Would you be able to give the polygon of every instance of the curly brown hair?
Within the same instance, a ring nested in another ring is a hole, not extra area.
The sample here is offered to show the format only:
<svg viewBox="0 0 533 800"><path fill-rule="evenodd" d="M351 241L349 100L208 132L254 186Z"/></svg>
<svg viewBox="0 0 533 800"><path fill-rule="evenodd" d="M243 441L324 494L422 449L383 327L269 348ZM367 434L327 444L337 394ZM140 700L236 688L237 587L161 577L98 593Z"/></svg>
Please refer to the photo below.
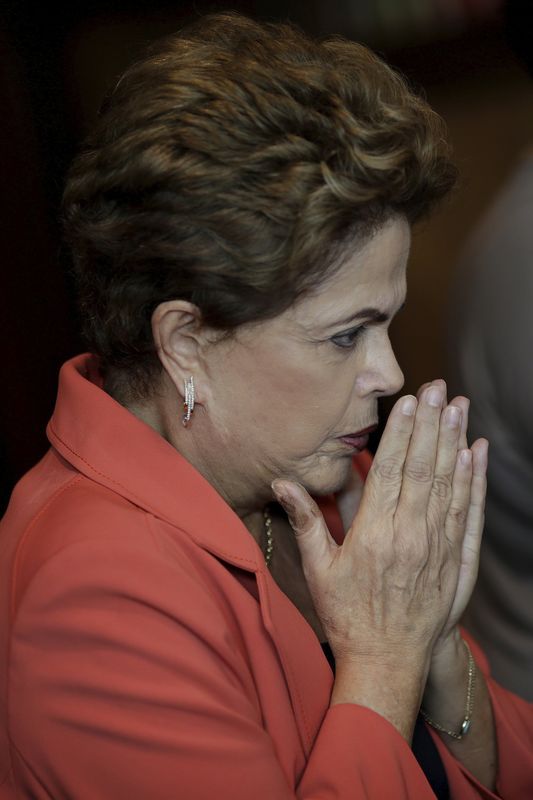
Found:
<svg viewBox="0 0 533 800"><path fill-rule="evenodd" d="M407 85L404 79L364 46L336 37L315 41L290 24L259 23L236 13L211 14L151 47L146 58L130 67L104 102L94 130L70 170L64 196L63 214L65 235L72 251L85 335L90 348L98 354L104 374L123 375L130 397L148 396L161 369L151 334L151 316L158 303L181 297L197 304L207 325L228 333L244 324L276 316L335 271L347 239L363 240L391 215L400 214L413 223L450 189L456 178L441 120Z"/></svg>

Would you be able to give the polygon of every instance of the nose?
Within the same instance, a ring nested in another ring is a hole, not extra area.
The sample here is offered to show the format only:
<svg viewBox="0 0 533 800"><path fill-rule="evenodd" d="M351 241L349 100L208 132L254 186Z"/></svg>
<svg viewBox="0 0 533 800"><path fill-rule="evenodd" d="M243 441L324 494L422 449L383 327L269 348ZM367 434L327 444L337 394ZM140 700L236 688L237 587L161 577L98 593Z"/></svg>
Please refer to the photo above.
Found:
<svg viewBox="0 0 533 800"><path fill-rule="evenodd" d="M396 357L391 345L389 349L391 355L389 368L386 374L386 388L382 391L383 396L393 395L399 392L402 388L405 382L405 377L396 358Z"/></svg>
<svg viewBox="0 0 533 800"><path fill-rule="evenodd" d="M396 357L389 337L387 332L383 332L383 336L379 336L379 342L375 342L375 347L369 348L364 368L357 381L359 390L363 395L388 396L398 393L404 385L405 379Z"/></svg>

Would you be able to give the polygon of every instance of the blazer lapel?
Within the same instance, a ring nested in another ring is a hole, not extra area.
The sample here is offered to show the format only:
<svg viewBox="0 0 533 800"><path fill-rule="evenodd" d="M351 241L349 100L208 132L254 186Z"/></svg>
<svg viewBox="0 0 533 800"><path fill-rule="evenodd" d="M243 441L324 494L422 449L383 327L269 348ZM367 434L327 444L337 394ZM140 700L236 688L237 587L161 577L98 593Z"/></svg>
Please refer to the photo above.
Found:
<svg viewBox="0 0 533 800"><path fill-rule="evenodd" d="M318 731L328 707L333 681L333 675L315 633L294 605L281 590L270 575L263 570L258 570L257 577L261 608L264 624L275 643L284 672L291 699L292 705L305 754L308 758Z"/></svg>

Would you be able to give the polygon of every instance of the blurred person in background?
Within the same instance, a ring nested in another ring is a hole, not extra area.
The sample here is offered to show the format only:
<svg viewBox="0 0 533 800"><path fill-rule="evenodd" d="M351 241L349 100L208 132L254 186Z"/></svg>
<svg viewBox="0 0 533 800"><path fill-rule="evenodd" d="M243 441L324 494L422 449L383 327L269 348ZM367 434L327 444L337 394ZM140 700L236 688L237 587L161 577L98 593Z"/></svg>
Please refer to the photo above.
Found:
<svg viewBox="0 0 533 800"><path fill-rule="evenodd" d="M466 399L448 400L443 380L397 400L371 466L365 447L377 419L378 398L399 392L404 382L387 330L404 301L411 227L447 193L455 179L441 121L395 72L363 46L338 38L317 43L289 25L261 25L238 15L216 15L155 45L148 57L133 65L115 86L69 175L64 198L65 235L71 246L87 340L92 352L70 359L61 370L56 408L47 430L51 449L16 486L0 531L0 797L46 800L251 800L414 800L527 799L533 795L533 723L530 706L493 682L481 649L457 626L474 586L483 522L488 442L481 437L468 446Z"/></svg>
<svg viewBox="0 0 533 800"><path fill-rule="evenodd" d="M522 154L516 166L473 235L458 266L452 294L449 328L450 358L450 383L454 390L466 394L470 400L470 427L474 437L482 431L491 441L491 455L489 465L485 528L478 581L464 619L465 624L483 645L495 675L501 683L529 700L533 697L533 125L531 148ZM533 9L531 3L511 2L506 9L509 41L522 62L533 77Z"/></svg>

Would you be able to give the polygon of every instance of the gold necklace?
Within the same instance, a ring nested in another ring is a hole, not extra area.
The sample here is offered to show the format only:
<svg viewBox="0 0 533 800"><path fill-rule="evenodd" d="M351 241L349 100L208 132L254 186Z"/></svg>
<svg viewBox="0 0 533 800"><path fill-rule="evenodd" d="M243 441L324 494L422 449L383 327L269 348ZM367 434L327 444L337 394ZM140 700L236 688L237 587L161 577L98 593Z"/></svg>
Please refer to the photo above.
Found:
<svg viewBox="0 0 533 800"><path fill-rule="evenodd" d="M265 507L263 512L266 542L266 546L264 550L265 561L268 568L270 568L274 549L272 527L272 519L268 512L268 507Z"/></svg>

